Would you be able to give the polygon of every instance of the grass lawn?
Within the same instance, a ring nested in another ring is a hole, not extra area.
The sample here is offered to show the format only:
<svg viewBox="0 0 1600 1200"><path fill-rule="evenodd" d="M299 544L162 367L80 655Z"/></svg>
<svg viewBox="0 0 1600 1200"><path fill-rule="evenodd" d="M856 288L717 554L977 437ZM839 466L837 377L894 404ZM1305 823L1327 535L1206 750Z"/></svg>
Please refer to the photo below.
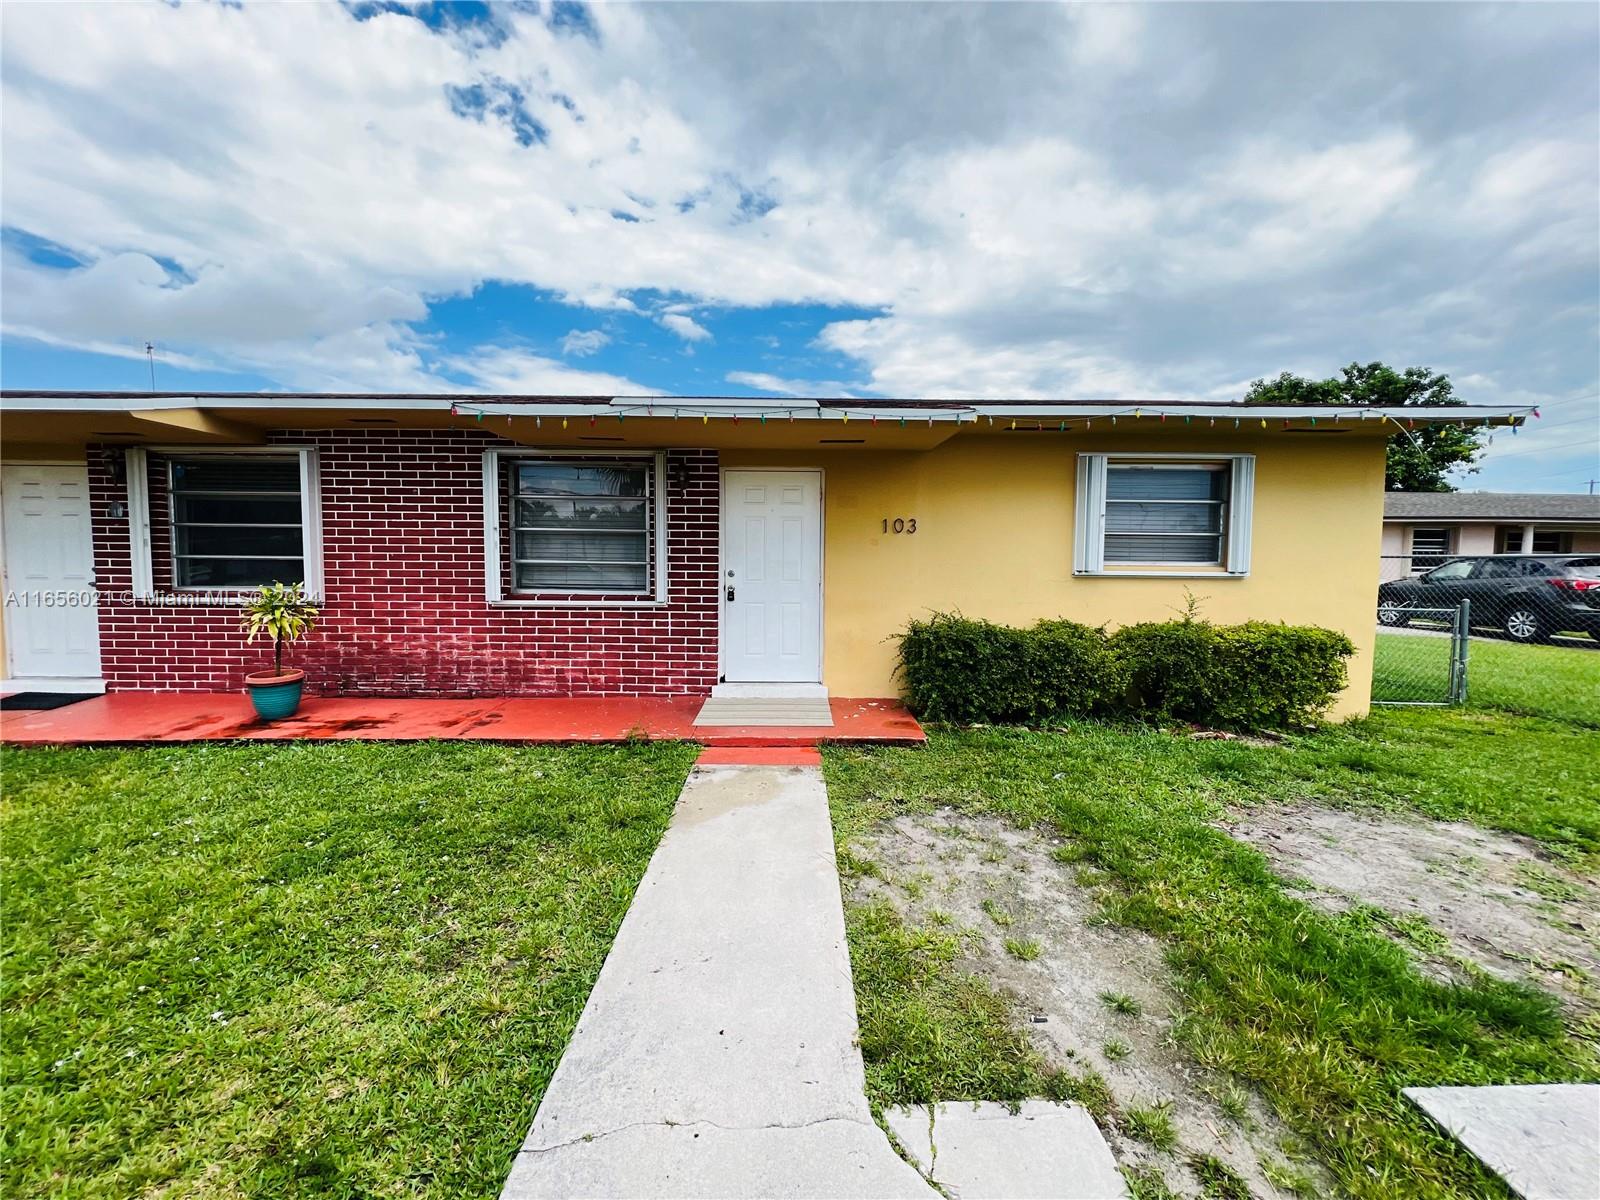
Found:
<svg viewBox="0 0 1600 1200"><path fill-rule="evenodd" d="M1474 636L1468 645L1468 694L1471 707L1549 718L1600 728L1600 646L1526 645ZM1442 700L1448 691L1450 641L1449 637L1378 632L1375 653L1373 695L1378 700Z"/></svg>
<svg viewBox="0 0 1600 1200"><path fill-rule="evenodd" d="M1572 723L1491 713L1400 709L1277 745L1191 740L1160 732L1085 724L1060 733L997 729L932 732L926 750L829 749L825 763L845 871L874 869L850 853L852 837L892 814L946 806L997 815L1064 836L1063 852L1112 884L1104 916L1162 937L1185 1013L1178 1035L1198 1061L1253 1083L1353 1195L1365 1197L1496 1195L1505 1191L1402 1100L1399 1089L1410 1084L1592 1080L1600 1073L1596 1044L1565 1026L1554 1001L1539 991L1483 976L1461 986L1419 975L1404 950L1363 923L1322 912L1285 892L1261 855L1212 824L1229 806L1296 801L1409 809L1523 833L1580 870L1600 863L1600 785L1594 772L1593 731ZM848 921L871 1099L878 1105L969 1098L1073 1095L1104 1111L1104 1085L1051 1072L1031 1049L1002 997L958 969L957 933L907 927L887 904L852 905Z"/></svg>
<svg viewBox="0 0 1600 1200"><path fill-rule="evenodd" d="M693 748L674 744L546 749L470 744L297 743L128 750L16 750L4 754L3 1189L7 1196L496 1196L693 760Z"/></svg>

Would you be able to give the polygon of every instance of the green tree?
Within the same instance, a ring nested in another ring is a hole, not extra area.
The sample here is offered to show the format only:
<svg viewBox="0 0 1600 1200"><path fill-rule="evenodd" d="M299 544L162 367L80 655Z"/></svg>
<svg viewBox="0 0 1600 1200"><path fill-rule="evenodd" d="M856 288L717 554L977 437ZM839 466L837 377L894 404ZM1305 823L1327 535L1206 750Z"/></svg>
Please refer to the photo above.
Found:
<svg viewBox="0 0 1600 1200"><path fill-rule="evenodd" d="M1448 376L1415 366L1399 372L1378 361L1364 365L1353 363L1343 369L1338 377L1316 381L1284 372L1275 379L1254 381L1243 399L1253 404L1327 404L1355 407L1396 407L1414 405L1460 405ZM1464 467L1470 473L1481 450L1479 429L1454 426L1425 425L1413 430L1396 430L1388 445L1385 490L1436 492L1456 490L1446 477L1451 468Z"/></svg>

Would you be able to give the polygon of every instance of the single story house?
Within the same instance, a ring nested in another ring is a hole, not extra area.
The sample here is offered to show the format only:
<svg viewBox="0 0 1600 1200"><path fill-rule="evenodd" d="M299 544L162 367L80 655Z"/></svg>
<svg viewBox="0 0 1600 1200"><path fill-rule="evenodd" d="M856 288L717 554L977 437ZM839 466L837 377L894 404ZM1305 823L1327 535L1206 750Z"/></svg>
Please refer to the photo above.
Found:
<svg viewBox="0 0 1600 1200"><path fill-rule="evenodd" d="M1359 647L1341 712L1364 711L1368 695L1386 438L1407 424L1516 422L1532 410L1497 407L1379 409L1191 403L335 394L141 393L6 391L0 395L6 674L10 683L61 690L233 690L265 654L243 642L235 606L242 591L271 580L302 580L324 606L320 629L293 652L314 693L387 695L706 695L720 684L870 697L897 694L895 636L910 618L941 609L1017 624L1057 616L1110 625L1171 618L1193 593L1207 619L1302 622L1344 630Z"/></svg>
<svg viewBox="0 0 1600 1200"><path fill-rule="evenodd" d="M1421 493L1392 492L1385 495L1381 579L1387 581L1423 572L1454 556L1506 554L1560 554L1600 552L1600 495L1467 492Z"/></svg>

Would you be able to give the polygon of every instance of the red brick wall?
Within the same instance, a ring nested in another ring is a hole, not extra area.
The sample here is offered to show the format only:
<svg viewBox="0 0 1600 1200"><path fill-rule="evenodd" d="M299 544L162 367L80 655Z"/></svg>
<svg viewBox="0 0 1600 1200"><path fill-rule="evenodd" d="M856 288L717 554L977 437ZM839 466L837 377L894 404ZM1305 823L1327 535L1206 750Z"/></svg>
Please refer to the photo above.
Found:
<svg viewBox="0 0 1600 1200"><path fill-rule="evenodd" d="M321 484L325 602L319 628L294 650L289 660L308 671L308 689L326 694L423 695L574 695L706 693L717 680L718 458L712 450L670 451L666 475L669 602L662 608L521 608L492 606L484 600L482 451L512 444L476 431L392 431L283 431L267 441L318 447ZM124 487L113 480L100 447L89 447L89 461L104 677L110 690L236 690L246 673L271 662L270 646L245 644L235 607L180 607L125 602L131 586L129 522L107 516L110 503L125 499ZM171 587L163 464L151 455L152 569L159 593Z"/></svg>

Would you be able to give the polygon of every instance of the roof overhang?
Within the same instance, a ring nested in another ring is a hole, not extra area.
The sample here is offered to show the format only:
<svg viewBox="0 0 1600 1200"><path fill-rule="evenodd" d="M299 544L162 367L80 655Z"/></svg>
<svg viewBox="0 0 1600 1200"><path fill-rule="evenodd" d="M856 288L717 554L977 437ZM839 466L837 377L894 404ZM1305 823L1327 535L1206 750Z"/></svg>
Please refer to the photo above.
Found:
<svg viewBox="0 0 1600 1200"><path fill-rule="evenodd" d="M1379 407L1312 405L1260 405L1172 401L946 400L887 399L624 396L503 396L476 394L228 393L129 393L9 390L0 393L0 413L55 412L146 414L157 420L162 412L223 414L230 410L276 411L285 414L315 412L448 412L454 415L517 417L639 417L712 420L772 419L833 421L878 420L935 424L1078 424L1096 421L1233 422L1238 426L1309 428L1387 425L1402 429L1431 424L1516 426L1539 414L1532 406L1482 405Z"/></svg>

